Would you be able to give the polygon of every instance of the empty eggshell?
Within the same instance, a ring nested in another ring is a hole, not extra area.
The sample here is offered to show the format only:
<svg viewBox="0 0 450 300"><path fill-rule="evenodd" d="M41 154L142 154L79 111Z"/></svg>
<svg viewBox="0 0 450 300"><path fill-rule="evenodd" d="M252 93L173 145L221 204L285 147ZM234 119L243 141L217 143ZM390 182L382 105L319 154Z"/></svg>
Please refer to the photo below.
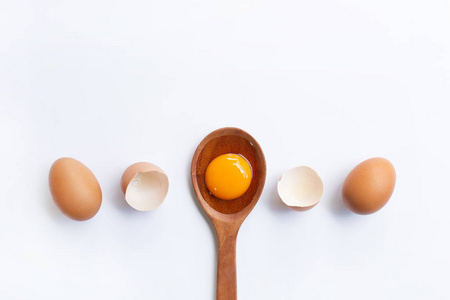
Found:
<svg viewBox="0 0 450 300"><path fill-rule="evenodd" d="M278 189L278 193L282 201L290 208L296 211L305 211L314 207L320 200L323 194L323 184L321 179L317 173L312 169L306 166L301 166L289 170L283 173L282 177L279 179L277 187Z"/></svg>
<svg viewBox="0 0 450 300"><path fill-rule="evenodd" d="M162 169L153 164L145 162L139 162L128 167L123 174L121 180L121 189L125 196L125 199L128 204L135 209L141 211L145 211L154 210L160 206L164 200L168 192L169 183L168 178Z"/></svg>

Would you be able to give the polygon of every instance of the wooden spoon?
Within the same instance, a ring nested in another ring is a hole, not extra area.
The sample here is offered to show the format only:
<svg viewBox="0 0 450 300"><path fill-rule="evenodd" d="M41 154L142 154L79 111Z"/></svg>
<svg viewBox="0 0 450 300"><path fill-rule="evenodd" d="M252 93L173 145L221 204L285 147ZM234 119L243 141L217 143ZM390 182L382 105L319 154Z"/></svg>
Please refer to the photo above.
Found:
<svg viewBox="0 0 450 300"><path fill-rule="evenodd" d="M216 230L218 241L217 295L216 300L232 300L237 299L236 266L236 240L239 228L257 202L263 190L266 176L266 167L265 158L261 148L255 139L243 130L236 128L223 128L215 131L206 136L196 149L192 160L191 173L193 187L200 203L212 222ZM227 153L240 154L246 158L252 167L252 179L249 189L240 197L230 201L218 199L209 192L206 186L205 179L206 168L212 160L218 156Z"/></svg>

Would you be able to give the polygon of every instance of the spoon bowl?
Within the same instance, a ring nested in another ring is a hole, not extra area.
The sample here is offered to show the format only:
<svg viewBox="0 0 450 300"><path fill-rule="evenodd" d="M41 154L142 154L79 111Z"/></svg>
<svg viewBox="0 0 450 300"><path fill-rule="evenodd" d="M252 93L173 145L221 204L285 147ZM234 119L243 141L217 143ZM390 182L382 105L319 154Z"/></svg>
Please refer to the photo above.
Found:
<svg viewBox="0 0 450 300"><path fill-rule="evenodd" d="M218 242L217 300L225 299L230 300L237 299L236 270L236 238L241 225L258 201L264 187L266 175L266 167L265 158L261 148L253 137L239 128L228 127L214 131L204 138L197 148L194 154L191 167L191 177L194 190L201 205L211 220L216 230ZM206 187L205 178L206 169L211 161L218 156L229 153L240 154L250 163L252 170L252 179L249 187L243 195L233 200L221 200L210 193Z"/></svg>

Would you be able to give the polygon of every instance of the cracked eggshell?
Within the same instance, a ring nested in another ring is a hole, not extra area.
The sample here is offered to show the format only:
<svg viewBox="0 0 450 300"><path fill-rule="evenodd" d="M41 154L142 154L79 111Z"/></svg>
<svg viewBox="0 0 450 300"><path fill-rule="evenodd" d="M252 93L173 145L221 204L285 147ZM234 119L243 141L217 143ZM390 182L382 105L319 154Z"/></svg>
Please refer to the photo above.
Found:
<svg viewBox="0 0 450 300"><path fill-rule="evenodd" d="M121 189L124 194L126 202L135 209L141 211L145 211L154 210L160 206L164 200L168 192L169 185L168 178L162 169L155 165L147 162L141 162L130 165L124 172L121 179Z"/></svg>
<svg viewBox="0 0 450 300"><path fill-rule="evenodd" d="M323 184L321 179L317 173L312 169L306 166L301 166L289 170L283 173L282 177L279 179L277 187L280 198L288 207L296 211L305 211L311 209L321 200L323 193Z"/></svg>

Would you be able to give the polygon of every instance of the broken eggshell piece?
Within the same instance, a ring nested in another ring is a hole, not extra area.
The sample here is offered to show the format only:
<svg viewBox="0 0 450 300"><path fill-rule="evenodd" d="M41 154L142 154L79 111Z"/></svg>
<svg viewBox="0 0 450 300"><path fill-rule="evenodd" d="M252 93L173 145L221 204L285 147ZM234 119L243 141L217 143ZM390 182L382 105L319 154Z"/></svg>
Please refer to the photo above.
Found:
<svg viewBox="0 0 450 300"><path fill-rule="evenodd" d="M282 177L279 179L277 187L278 189L278 193L282 201L290 208L296 211L305 211L312 208L321 200L323 193L323 184L321 179L317 173L312 169L306 166L301 166L289 170L283 173Z"/></svg>
<svg viewBox="0 0 450 300"><path fill-rule="evenodd" d="M145 211L154 210L160 206L164 200L167 194L169 185L168 178L164 171L157 166L153 164L145 162L139 162L128 167L123 174L121 180L121 187L125 197L126 202L135 209L141 211Z"/></svg>

